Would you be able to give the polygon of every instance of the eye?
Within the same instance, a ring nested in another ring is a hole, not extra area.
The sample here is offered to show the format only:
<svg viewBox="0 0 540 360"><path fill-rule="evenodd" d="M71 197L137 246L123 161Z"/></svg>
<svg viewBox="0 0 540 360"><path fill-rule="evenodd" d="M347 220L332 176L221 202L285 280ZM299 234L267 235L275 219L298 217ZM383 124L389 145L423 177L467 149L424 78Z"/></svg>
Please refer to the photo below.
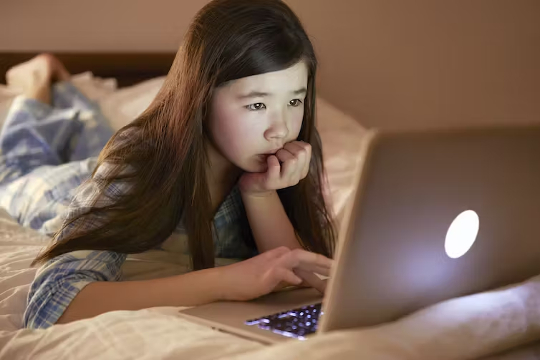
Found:
<svg viewBox="0 0 540 360"><path fill-rule="evenodd" d="M263 109L267 107L262 103L254 103L256 104L252 104L245 106L248 110L253 111L258 111Z"/></svg>
<svg viewBox="0 0 540 360"><path fill-rule="evenodd" d="M289 104L294 107L298 107L303 102L299 99L294 99L292 100L291 100Z"/></svg>

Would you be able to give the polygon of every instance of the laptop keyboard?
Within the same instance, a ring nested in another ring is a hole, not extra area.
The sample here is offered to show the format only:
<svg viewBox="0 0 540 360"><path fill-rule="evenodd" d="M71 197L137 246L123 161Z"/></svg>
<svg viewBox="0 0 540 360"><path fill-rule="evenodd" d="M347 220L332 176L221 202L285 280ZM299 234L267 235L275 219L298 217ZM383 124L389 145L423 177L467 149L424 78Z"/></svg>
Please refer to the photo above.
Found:
<svg viewBox="0 0 540 360"><path fill-rule="evenodd" d="M245 324L250 326L255 325L262 329L271 331L278 334L289 337L297 338L301 340L305 340L307 335L317 332L316 331L319 318L323 313L321 310L321 303L318 303L266 316L256 319L246 321Z"/></svg>

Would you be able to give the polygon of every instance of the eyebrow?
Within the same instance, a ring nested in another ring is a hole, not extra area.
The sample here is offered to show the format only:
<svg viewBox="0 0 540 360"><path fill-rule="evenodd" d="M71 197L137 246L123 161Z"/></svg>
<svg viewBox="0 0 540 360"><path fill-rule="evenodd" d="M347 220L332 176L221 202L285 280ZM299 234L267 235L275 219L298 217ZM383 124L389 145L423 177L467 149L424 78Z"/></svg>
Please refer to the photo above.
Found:
<svg viewBox="0 0 540 360"><path fill-rule="evenodd" d="M238 99L242 100L243 99L259 97L264 97L274 95L270 93L255 91L253 91L247 94L238 96ZM305 87L291 92L292 94L297 95L302 95L306 94L307 90Z"/></svg>

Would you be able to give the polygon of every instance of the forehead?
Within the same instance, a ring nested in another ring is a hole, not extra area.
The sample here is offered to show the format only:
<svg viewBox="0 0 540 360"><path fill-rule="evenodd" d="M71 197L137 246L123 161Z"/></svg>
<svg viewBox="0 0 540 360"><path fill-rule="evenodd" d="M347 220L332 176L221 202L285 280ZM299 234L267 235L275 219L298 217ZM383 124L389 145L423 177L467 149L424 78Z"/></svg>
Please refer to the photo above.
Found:
<svg viewBox="0 0 540 360"><path fill-rule="evenodd" d="M260 91L274 94L291 92L307 86L308 76L307 67L304 62L300 62L286 69L242 78L231 82L228 87L232 93L246 93L252 91Z"/></svg>

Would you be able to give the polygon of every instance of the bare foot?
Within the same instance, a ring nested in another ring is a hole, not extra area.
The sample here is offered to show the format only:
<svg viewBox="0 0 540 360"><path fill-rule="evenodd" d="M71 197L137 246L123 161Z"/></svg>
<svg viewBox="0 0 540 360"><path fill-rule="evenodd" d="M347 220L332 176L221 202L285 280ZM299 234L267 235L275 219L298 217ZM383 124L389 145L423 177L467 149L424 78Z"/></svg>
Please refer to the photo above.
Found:
<svg viewBox="0 0 540 360"><path fill-rule="evenodd" d="M50 54L41 54L26 62L15 66L8 70L6 74L7 84L20 89L26 97L35 99L47 104L51 103L50 85L55 81L62 81L69 80L70 75L60 61Z"/></svg>
<svg viewBox="0 0 540 360"><path fill-rule="evenodd" d="M48 57L48 59L52 68L52 78L53 82L56 82L67 81L70 79L71 75L67 70L59 59L54 56L50 54L42 54L47 57Z"/></svg>

